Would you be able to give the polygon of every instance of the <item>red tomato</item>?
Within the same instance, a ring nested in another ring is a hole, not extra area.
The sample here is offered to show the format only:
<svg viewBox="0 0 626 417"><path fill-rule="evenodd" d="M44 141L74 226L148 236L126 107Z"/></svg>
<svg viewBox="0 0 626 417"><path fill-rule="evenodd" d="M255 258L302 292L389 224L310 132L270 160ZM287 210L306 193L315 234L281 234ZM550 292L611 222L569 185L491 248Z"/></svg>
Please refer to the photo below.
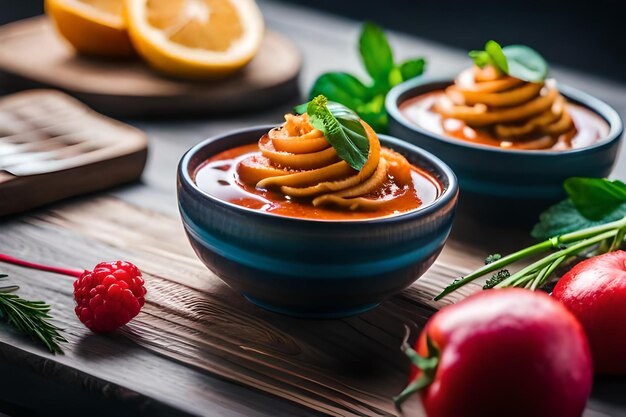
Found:
<svg viewBox="0 0 626 417"><path fill-rule="evenodd" d="M588 259L578 264L560 279L552 294L554 298L562 302L578 319L582 325L587 335L591 349L594 362L594 367L597 373L626 375L626 251L616 251Z"/></svg>
<svg viewBox="0 0 626 417"><path fill-rule="evenodd" d="M429 417L580 417L585 407L592 385L592 368L590 351L583 329L572 314L546 294L520 289L499 289L478 293L454 305L444 308L429 320L416 344L415 350L423 357L428 357L427 334L434 346L438 361L431 383L420 391L425 411ZM412 382L424 372L414 368Z"/></svg>

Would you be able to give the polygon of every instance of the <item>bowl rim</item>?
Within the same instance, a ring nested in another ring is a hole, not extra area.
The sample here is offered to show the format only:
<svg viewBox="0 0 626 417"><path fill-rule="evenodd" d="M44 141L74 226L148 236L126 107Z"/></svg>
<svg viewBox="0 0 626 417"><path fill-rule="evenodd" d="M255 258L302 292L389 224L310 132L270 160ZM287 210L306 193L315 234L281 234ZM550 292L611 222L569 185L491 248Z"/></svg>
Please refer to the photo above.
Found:
<svg viewBox="0 0 626 417"><path fill-rule="evenodd" d="M386 142L415 154L420 158L425 159L447 178L448 185L434 201L425 207L421 206L415 209L399 214L367 219L312 219L284 216L257 210L219 199L201 190L189 175L189 166L193 157L206 146L215 141L222 140L232 136L255 133L255 137L260 132L266 132L276 127L276 124L257 125L230 131L209 137L190 148L182 157L178 165L177 174L179 181L184 181L186 185L203 198L229 209L246 213L252 216L273 221L282 221L290 223L313 224L372 225L394 223L411 220L415 217L421 218L429 216L452 201L456 201L459 190L458 178L449 166L439 158L431 153L419 147L408 142L388 135L378 134L380 140ZM180 210L184 211L180 204L180 196L177 195Z"/></svg>
<svg viewBox="0 0 626 417"><path fill-rule="evenodd" d="M399 84L390 90L385 101L385 106L390 118L404 127L420 134L428 136L449 144L469 149L502 154L537 156L543 158L551 158L556 156L573 155L589 152L610 146L616 141L620 140L624 130L623 121L615 109L603 101L583 91L565 84L557 83L559 90L564 96L594 112L608 123L609 127L608 137L594 144L580 148L557 151L547 150L506 149L454 139L445 135L432 132L408 120L399 109L400 100L404 101L409 98L403 97L420 87L454 83L454 79L434 77L418 77Z"/></svg>

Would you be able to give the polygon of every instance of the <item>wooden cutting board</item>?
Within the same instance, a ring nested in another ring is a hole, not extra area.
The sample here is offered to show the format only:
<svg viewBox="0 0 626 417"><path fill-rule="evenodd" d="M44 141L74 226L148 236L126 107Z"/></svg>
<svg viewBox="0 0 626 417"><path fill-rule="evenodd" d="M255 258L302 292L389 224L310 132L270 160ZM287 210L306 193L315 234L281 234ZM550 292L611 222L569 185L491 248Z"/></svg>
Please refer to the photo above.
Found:
<svg viewBox="0 0 626 417"><path fill-rule="evenodd" d="M36 17L0 27L0 86L11 91L36 87L51 87L61 89L75 96L99 112L116 117L167 117L220 114L262 108L296 96L298 92L297 80L301 65L301 55L289 40L276 32L268 31L260 51L250 64L233 77L213 82L194 82L171 79L155 73L139 59L115 61L81 57L57 34L51 22L45 17Z"/></svg>
<svg viewBox="0 0 626 417"><path fill-rule="evenodd" d="M20 212L69 197L100 190L139 179L145 165L147 156L147 137L140 130L100 115L66 94L50 90L32 90L0 98L0 216Z"/></svg>
<svg viewBox="0 0 626 417"><path fill-rule="evenodd" d="M415 339L421 327L437 308L461 298L478 287L471 284L438 304L431 299L443 286L481 263L480 255L467 250L458 242L450 242L434 266L409 289L390 299L374 310L360 316L339 320L304 320L285 317L259 309L234 292L198 261L187 242L180 220L108 197L58 207L50 211L23 218L11 227L3 229L4 251L19 256L34 256L37 261L81 268L102 260L125 259L137 264L144 274L148 291L147 304L139 315L115 337L92 336L74 317L70 279L29 271L3 269L17 282L24 282L22 292L53 301L53 314L71 342L64 346L67 355L47 358L45 362L58 361L56 366L93 372L91 362L97 355L85 356L84 351L99 352L98 344L119 343L122 355L129 340L140 347L186 365L283 398L333 416L389 416L398 415L390 399L402 390L408 376L409 363L399 349L407 325ZM417 397L407 403L405 415L424 417ZM83 386L86 380L74 372L68 372L63 383ZM101 356L111 366L115 366L116 355ZM133 390L133 374L125 374L124 381ZM0 355L11 346L0 344Z"/></svg>

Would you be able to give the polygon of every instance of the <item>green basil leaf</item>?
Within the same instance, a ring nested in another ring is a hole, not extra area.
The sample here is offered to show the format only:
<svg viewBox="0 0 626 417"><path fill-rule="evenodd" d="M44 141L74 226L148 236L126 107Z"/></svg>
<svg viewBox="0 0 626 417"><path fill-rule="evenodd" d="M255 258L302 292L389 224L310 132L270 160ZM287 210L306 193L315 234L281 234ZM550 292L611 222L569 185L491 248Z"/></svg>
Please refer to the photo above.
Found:
<svg viewBox="0 0 626 417"><path fill-rule="evenodd" d="M306 102L295 106L293 109L293 113L299 115L301 115L307 112L308 102Z"/></svg>
<svg viewBox="0 0 626 417"><path fill-rule="evenodd" d="M365 111L359 112L359 115L363 121L364 121L375 131L379 133L387 133L388 125L388 117L387 113L384 109L376 112L371 112Z"/></svg>
<svg viewBox="0 0 626 417"><path fill-rule="evenodd" d="M388 123L388 116L384 108L384 99L390 88L406 80L423 74L425 62L420 58L408 60L398 65L394 64L393 52L385 34L381 28L370 22L363 24L359 40L359 49L361 57L367 72L371 77L371 81L365 84L353 75L341 72L326 73L319 77L315 82L309 93L309 100L322 94L330 101L340 103L353 110L376 131L386 131ZM301 114L307 111L304 104L294 108L294 112Z"/></svg>
<svg viewBox="0 0 626 417"><path fill-rule="evenodd" d="M346 107L338 103L329 103L325 96L321 95L316 97L308 103L307 111L311 125L323 132L326 138L336 151L338 156L349 164L355 170L360 171L367 161L369 153L369 140L365 131L359 120L358 115Z"/></svg>
<svg viewBox="0 0 626 417"><path fill-rule="evenodd" d="M520 45L510 45L502 48L508 62L508 69L507 73L511 76L529 82L541 82L547 77L548 71L548 64L540 54L528 46Z"/></svg>
<svg viewBox="0 0 626 417"><path fill-rule="evenodd" d="M614 181L602 178L585 178L576 177L567 179L564 183L564 188L573 204L580 213L585 217L591 220L600 220L609 215L621 205L626 202L626 184L618 180Z"/></svg>
<svg viewBox="0 0 626 417"><path fill-rule="evenodd" d="M469 52L469 56L473 59L475 64L481 68L487 65L493 65L505 73L513 77L529 82L540 82L544 80L548 73L548 66L543 57L531 48L523 45L510 45L503 48L495 41L491 40L486 43L484 51L474 50Z"/></svg>
<svg viewBox="0 0 626 417"><path fill-rule="evenodd" d="M356 108L356 111L361 118L377 132L384 133L386 132L388 123L388 116L384 105L385 99L385 94L379 94L370 101Z"/></svg>
<svg viewBox="0 0 626 417"><path fill-rule="evenodd" d="M401 72L403 81L405 81L414 78L423 74L425 67L426 63L425 59L421 58L417 58L404 61L399 67Z"/></svg>
<svg viewBox="0 0 626 417"><path fill-rule="evenodd" d="M332 72L321 75L315 82L309 94L309 100L320 95L324 95L330 101L337 102L354 109L371 99L372 95L369 88L365 86L362 82L351 74L340 72Z"/></svg>
<svg viewBox="0 0 626 417"><path fill-rule="evenodd" d="M399 84L404 80L402 75L401 68L397 66L393 67L389 74L388 81L388 87L393 87ZM383 93L384 94L387 88L383 88L379 93Z"/></svg>
<svg viewBox="0 0 626 417"><path fill-rule="evenodd" d="M503 72L509 74L509 66L505 55L501 46L496 42L490 39L485 46L485 50L491 59L494 65L498 68Z"/></svg>
<svg viewBox="0 0 626 417"><path fill-rule="evenodd" d="M387 83L389 73L392 69L394 65L393 55L391 47L383 30L376 25L370 22L366 22L363 26L359 41L359 48L360 54L367 72L377 84L383 84Z"/></svg>
<svg viewBox="0 0 626 417"><path fill-rule="evenodd" d="M576 208L569 198L552 206L542 213L538 222L534 227L531 233L533 237L539 240L544 240L556 236L590 227L599 225L620 219L626 216L626 204L621 204L610 213L600 220L595 221L589 219L581 214Z"/></svg>
<svg viewBox="0 0 626 417"><path fill-rule="evenodd" d="M471 50L468 55L474 60L475 65L479 67L479 68L483 68L488 65L492 63L492 61L488 53L484 51L478 50Z"/></svg>

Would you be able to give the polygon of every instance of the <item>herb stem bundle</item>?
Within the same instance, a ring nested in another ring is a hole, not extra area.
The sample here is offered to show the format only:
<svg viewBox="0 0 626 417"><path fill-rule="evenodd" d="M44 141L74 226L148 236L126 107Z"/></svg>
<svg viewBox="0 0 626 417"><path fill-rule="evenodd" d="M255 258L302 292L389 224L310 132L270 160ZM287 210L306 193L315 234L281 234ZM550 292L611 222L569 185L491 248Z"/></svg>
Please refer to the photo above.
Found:
<svg viewBox="0 0 626 417"><path fill-rule="evenodd" d="M511 264L556 249L560 249L532 263L494 285L495 288L514 287L524 287L534 290L540 287L556 269L560 265L566 260L593 246L608 241L612 242L602 251L606 252L618 249L626 234L626 217L618 220L553 237L521 250L500 258L455 281L446 287L434 300L439 300L454 291L482 276L501 269Z"/></svg>
<svg viewBox="0 0 626 417"><path fill-rule="evenodd" d="M42 301L35 301L25 300L14 293L20 288L18 286L12 285L8 286L0 287L0 318L5 320L19 331L42 343L53 353L63 353L59 343L66 342L65 338L61 334L61 329L55 326L49 322L50 317L49 313L50 309L49 305ZM0 275L0 279L4 279L8 275Z"/></svg>

